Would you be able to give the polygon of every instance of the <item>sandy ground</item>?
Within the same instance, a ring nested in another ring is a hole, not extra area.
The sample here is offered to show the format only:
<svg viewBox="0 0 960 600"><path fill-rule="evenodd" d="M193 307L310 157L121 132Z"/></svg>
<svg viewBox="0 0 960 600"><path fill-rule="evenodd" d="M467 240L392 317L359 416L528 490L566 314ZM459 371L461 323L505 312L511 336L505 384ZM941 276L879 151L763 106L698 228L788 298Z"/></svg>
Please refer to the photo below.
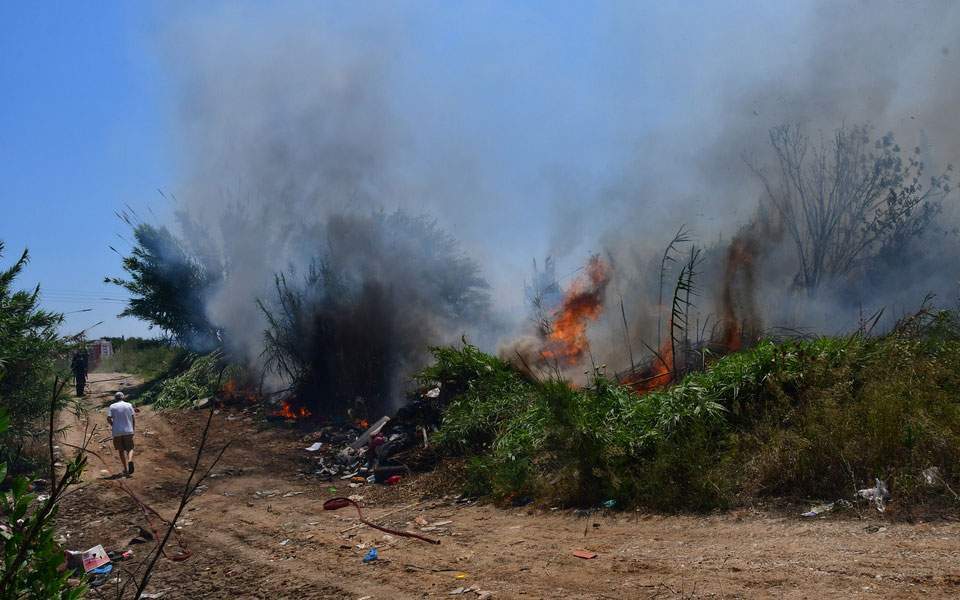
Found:
<svg viewBox="0 0 960 600"><path fill-rule="evenodd" d="M369 485L350 490L345 482L325 483L298 474L309 461L300 432L270 426L240 412L227 410L216 415L210 448L235 440L202 493L194 498L181 521L183 540L194 555L181 563L161 559L148 590L168 600L184 598L344 598L373 600L403 598L815 598L960 598L960 523L946 521L906 524L836 515L809 521L790 515L745 510L706 516L676 516L612 513L579 517L569 510L508 509L456 502L453 497L423 497L431 476L414 477L392 488ZM124 482L149 505L168 518L174 514L207 412L156 413L144 407L138 415L136 474ZM106 476L121 468L108 441L92 446L108 463L92 458L83 486L68 497L60 513L58 530L73 550L97 545L124 548L146 519L131 498ZM323 511L322 504L329 496L363 494L368 518L396 528L423 528L443 542L438 546L388 535L357 524L353 510ZM104 411L112 392L137 382L117 374L93 374L89 419L108 435ZM132 571L153 545L134 545L135 559L121 564ZM371 564L361 563L370 546L377 546L381 559ZM580 548L598 554L588 561L571 555ZM75 442L83 428L82 420L66 435ZM117 597L110 583L100 590L104 597Z"/></svg>

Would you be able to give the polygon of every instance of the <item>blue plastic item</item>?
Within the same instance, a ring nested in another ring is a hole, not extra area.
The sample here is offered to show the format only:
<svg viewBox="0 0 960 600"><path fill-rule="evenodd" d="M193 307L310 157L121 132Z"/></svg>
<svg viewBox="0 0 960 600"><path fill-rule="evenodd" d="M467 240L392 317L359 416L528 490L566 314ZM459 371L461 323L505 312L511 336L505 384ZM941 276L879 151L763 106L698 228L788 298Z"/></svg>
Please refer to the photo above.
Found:
<svg viewBox="0 0 960 600"><path fill-rule="evenodd" d="M369 563L378 560L378 552L376 548L371 548L363 559L363 563Z"/></svg>
<svg viewBox="0 0 960 600"><path fill-rule="evenodd" d="M112 563L108 563L93 569L88 573L97 575L102 574L107 574L111 572L113 568Z"/></svg>

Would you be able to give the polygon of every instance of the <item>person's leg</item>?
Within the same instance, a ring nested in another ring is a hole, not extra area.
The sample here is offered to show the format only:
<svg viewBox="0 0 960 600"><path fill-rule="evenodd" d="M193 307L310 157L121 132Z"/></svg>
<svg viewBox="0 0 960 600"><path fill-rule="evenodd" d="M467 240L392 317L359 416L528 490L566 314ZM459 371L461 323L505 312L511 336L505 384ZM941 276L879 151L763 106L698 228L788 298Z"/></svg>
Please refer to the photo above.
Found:
<svg viewBox="0 0 960 600"><path fill-rule="evenodd" d="M128 471L131 475L134 471L134 464L133 459L134 451L132 443L132 437L131 439L131 444L127 453L127 459Z"/></svg>
<svg viewBox="0 0 960 600"><path fill-rule="evenodd" d="M126 451L121 448L117 448L118 454L122 467L122 473L126 474L127 470Z"/></svg>

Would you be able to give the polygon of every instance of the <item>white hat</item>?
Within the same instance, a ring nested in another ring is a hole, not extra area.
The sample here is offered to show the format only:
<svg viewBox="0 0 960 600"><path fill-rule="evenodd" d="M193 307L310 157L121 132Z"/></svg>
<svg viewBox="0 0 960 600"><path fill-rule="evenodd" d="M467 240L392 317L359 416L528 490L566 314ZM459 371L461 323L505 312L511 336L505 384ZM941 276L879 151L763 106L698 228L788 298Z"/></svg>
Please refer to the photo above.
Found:
<svg viewBox="0 0 960 600"><path fill-rule="evenodd" d="M125 396L122 392L118 391L117 391L114 396L115 400L119 401L124 400Z"/></svg>

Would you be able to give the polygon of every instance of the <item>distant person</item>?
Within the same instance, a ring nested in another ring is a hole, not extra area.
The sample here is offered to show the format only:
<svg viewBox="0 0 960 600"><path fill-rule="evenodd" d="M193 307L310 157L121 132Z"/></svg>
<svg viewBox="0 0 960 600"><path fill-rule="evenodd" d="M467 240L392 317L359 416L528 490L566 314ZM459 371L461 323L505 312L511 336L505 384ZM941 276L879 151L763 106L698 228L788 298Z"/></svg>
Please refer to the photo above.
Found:
<svg viewBox="0 0 960 600"><path fill-rule="evenodd" d="M109 406L107 419L112 428L113 445L118 452L123 469L123 474L128 476L133 474L134 470L133 456L134 452L135 414L133 406L125 400L125 395L118 391L115 395L115 402Z"/></svg>
<svg viewBox="0 0 960 600"><path fill-rule="evenodd" d="M71 369L75 377L76 391L77 396L84 396L84 393L88 368L88 357L85 349L81 349L74 353L71 363Z"/></svg>

